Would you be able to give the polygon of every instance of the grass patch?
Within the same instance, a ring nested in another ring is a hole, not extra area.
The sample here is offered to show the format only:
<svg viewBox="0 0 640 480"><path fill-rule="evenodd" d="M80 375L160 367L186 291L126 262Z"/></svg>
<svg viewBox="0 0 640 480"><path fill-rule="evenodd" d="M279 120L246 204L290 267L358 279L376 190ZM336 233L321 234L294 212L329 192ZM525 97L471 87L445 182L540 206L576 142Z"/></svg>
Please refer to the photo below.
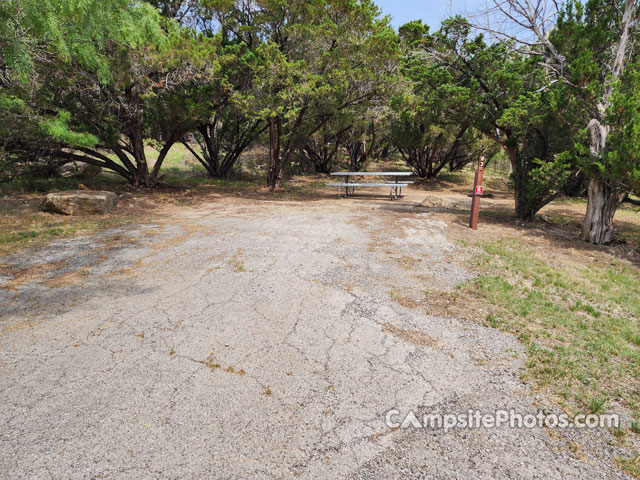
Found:
<svg viewBox="0 0 640 480"><path fill-rule="evenodd" d="M562 225L567 225L572 221L572 217L569 216L564 214L556 213L548 213L544 215L543 216L543 217L553 224Z"/></svg>
<svg viewBox="0 0 640 480"><path fill-rule="evenodd" d="M0 226L0 255L4 255L25 247L46 242L60 238L96 233L112 227L130 224L141 219L132 217L100 218L76 217L50 214L42 212L7 216Z"/></svg>
<svg viewBox="0 0 640 480"><path fill-rule="evenodd" d="M637 478L640 478L640 456L636 456L635 458L626 458L618 457L617 462L621 468L623 470L627 473Z"/></svg>
<svg viewBox="0 0 640 480"><path fill-rule="evenodd" d="M529 348L525 376L558 395L567 410L601 412L610 401L621 401L636 416L640 415L640 295L640 272L638 268L616 262L552 266L543 258L513 239L494 243L478 243L481 252L473 258L474 267L483 274L469 286L479 296L496 307L496 312L487 317L485 324L516 334Z"/></svg>
<svg viewBox="0 0 640 480"><path fill-rule="evenodd" d="M164 177L163 181L169 185L173 185L191 188L203 186L214 186L218 187L243 188L262 186L262 184L253 180L239 179L225 179L213 178L208 175L202 167L197 168L192 171L189 171L175 167L163 169Z"/></svg>

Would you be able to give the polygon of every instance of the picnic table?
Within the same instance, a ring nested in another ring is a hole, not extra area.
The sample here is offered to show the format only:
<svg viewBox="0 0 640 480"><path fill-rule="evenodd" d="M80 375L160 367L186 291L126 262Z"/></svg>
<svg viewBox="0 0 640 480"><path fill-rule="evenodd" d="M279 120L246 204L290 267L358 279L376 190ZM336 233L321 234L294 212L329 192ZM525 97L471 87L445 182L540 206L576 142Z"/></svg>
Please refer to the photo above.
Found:
<svg viewBox="0 0 640 480"><path fill-rule="evenodd" d="M334 186L338 188L338 196L342 198L342 188L345 188L345 196L354 195L356 187L381 187L390 189L390 198L393 200L402 194L402 188L413 182L404 180L400 181L401 177L410 177L414 173L407 171L397 171L395 172L336 172L329 174L332 176L339 176L344 177L344 182L328 183L327 186ZM366 177L375 177L380 178L383 182L371 183L364 183L360 181Z"/></svg>

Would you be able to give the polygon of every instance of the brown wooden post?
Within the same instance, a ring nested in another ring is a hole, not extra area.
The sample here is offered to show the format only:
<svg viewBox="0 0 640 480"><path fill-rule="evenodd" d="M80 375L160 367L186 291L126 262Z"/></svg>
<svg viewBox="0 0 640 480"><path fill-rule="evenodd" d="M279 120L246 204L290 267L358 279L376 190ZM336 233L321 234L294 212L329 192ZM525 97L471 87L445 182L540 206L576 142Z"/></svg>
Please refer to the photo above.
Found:
<svg viewBox="0 0 640 480"><path fill-rule="evenodd" d="M480 199L483 193L483 185L482 187L485 162L485 157L483 156L479 159L478 169L475 175L474 186L472 197L471 213L469 227L475 230L477 229L478 219L479 213Z"/></svg>

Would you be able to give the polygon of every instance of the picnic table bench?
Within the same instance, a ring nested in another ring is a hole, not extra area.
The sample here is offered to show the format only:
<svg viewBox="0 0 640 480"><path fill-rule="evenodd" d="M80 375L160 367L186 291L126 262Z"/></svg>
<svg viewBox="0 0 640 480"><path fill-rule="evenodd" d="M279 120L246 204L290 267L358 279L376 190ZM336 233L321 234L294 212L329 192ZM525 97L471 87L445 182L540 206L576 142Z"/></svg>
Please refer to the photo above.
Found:
<svg viewBox="0 0 640 480"><path fill-rule="evenodd" d="M327 183L327 186L333 186L338 188L338 196L342 198L342 189L345 188L345 196L354 195L356 187L376 187L389 188L390 194L390 198L393 200L399 196L402 196L402 188L415 182L403 180L399 181L403 177L408 177L412 175L412 172L403 171L405 172L336 172L329 174L333 176L343 176L345 181L341 182ZM363 183L357 179L365 177L376 177L381 178L384 182L374 183ZM386 177L390 177L393 181L389 181Z"/></svg>

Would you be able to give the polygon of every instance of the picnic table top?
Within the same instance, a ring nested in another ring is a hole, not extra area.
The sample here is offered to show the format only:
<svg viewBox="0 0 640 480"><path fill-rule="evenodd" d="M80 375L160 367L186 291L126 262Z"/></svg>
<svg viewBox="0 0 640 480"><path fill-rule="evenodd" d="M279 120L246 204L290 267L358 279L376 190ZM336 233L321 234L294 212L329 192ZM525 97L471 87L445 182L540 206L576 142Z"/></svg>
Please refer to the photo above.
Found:
<svg viewBox="0 0 640 480"><path fill-rule="evenodd" d="M366 187L386 187L388 188L407 187L409 183L352 183L348 183L327 183L326 186L333 186Z"/></svg>
<svg viewBox="0 0 640 480"><path fill-rule="evenodd" d="M398 171L394 172L334 172L329 175L336 176L409 176L413 175L413 172L405 171Z"/></svg>

